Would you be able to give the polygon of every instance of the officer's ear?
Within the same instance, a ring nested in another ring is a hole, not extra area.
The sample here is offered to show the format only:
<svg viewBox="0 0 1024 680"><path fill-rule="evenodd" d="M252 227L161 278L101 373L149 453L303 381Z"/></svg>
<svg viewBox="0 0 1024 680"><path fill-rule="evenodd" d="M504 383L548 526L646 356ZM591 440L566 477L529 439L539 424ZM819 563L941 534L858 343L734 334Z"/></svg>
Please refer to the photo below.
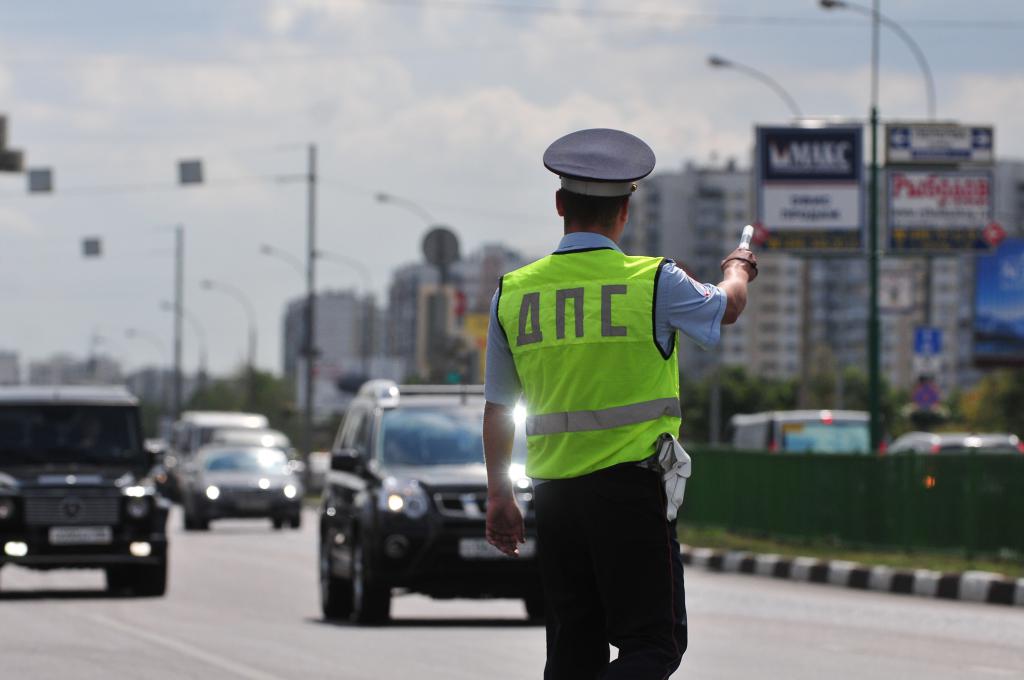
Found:
<svg viewBox="0 0 1024 680"><path fill-rule="evenodd" d="M565 217L564 211L564 207L562 199L562 190L560 189L555 191L555 205L557 214L561 217Z"/></svg>
<svg viewBox="0 0 1024 680"><path fill-rule="evenodd" d="M620 206L618 217L619 222L624 225L628 221L629 213L629 208L630 196L627 195L622 202Z"/></svg>

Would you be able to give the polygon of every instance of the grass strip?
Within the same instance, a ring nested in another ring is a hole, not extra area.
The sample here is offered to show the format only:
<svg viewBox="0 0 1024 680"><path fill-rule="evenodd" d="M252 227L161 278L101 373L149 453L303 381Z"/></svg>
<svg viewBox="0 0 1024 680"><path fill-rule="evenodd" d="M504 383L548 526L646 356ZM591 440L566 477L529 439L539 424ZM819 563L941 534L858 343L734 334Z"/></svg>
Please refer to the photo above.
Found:
<svg viewBox="0 0 1024 680"><path fill-rule="evenodd" d="M1024 578L1024 559L1020 556L982 556L969 560L961 554L937 551L923 551L906 552L895 550L863 549L822 541L791 540L732 532L718 527L698 526L680 523L679 540L694 547L702 547L726 550L741 550L759 553L773 553L791 557L804 556L827 560L847 560L871 566L882 565L902 569L927 569L944 572L959 572L974 570L1000 573L1011 578Z"/></svg>

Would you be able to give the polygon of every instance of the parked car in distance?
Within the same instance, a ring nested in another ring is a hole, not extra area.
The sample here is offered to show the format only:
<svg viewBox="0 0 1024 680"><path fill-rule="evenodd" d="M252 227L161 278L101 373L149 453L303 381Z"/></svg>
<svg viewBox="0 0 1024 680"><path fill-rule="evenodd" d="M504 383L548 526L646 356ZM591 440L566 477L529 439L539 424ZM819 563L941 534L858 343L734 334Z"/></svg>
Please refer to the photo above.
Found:
<svg viewBox="0 0 1024 680"><path fill-rule="evenodd" d="M167 580L167 540L165 528L170 504L156 494L149 476L155 455L144 447L138 402L126 389L115 387L55 386L51 387L0 387L0 567L11 563L34 569L97 568L105 570L107 590L145 596L163 596Z"/></svg>
<svg viewBox="0 0 1024 680"><path fill-rule="evenodd" d="M862 411L830 410L793 410L734 415L729 422L730 442L734 448L749 450L766 450L773 453L870 453L869 415Z"/></svg>
<svg viewBox="0 0 1024 680"><path fill-rule="evenodd" d="M923 454L959 454L973 451L988 454L1024 454L1024 444L1017 435L1006 433L945 433L911 432L900 436L889 445L888 454L918 453Z"/></svg>
<svg viewBox="0 0 1024 680"><path fill-rule="evenodd" d="M292 528L300 527L303 489L300 478L290 466L286 455L279 449L254 446L211 444L200 449L194 457L183 466L181 491L185 530L207 530L211 520L226 518L269 518L276 530L288 523Z"/></svg>
<svg viewBox="0 0 1024 680"><path fill-rule="evenodd" d="M469 597L523 598L529 619L542 619L545 605L537 562L532 484L525 476L525 435L519 431L510 471L524 518L527 539L518 558L508 558L485 541L486 479L482 441L483 394L481 386L399 386L390 381L376 380L364 384L349 407L332 450L331 468L326 477L320 510L319 574L322 612L327 619L349 618L358 623L379 623L388 620L393 587L438 598Z"/></svg>

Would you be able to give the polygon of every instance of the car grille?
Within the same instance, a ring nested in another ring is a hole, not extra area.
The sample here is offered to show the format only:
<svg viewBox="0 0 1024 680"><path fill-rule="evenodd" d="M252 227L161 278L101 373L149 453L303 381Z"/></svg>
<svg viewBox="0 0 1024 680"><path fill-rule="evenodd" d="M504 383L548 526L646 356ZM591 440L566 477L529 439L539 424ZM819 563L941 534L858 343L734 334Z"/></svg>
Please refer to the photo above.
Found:
<svg viewBox="0 0 1024 680"><path fill-rule="evenodd" d="M486 518L487 502L487 495L486 491L469 492L465 491L441 491L433 494L434 503L441 515L448 518L472 520ZM533 509L533 493L525 491L516 493L520 507L526 516L531 516Z"/></svg>
<svg viewBox="0 0 1024 680"><path fill-rule="evenodd" d="M104 525L117 524L120 517L121 496L98 490L62 490L25 497L25 520L28 525L39 526L64 525Z"/></svg>

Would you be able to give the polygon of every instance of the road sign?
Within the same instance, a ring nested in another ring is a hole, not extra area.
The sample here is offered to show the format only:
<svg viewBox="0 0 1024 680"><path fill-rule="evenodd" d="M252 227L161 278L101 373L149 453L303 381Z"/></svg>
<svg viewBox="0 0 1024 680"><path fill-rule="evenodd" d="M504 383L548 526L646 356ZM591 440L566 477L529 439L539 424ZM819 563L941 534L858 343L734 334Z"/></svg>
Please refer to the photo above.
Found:
<svg viewBox="0 0 1024 680"><path fill-rule="evenodd" d="M87 237L82 240L82 253L84 257L99 257L102 253L102 243L100 237Z"/></svg>
<svg viewBox="0 0 1024 680"><path fill-rule="evenodd" d="M992 126L965 126L953 123L892 123L886 125L886 164L943 164L978 163L991 164L993 160L994 135Z"/></svg>
<svg viewBox="0 0 1024 680"><path fill-rule="evenodd" d="M934 327L922 327L915 328L914 341L914 354L924 356L934 356L942 353L942 329Z"/></svg>
<svg viewBox="0 0 1024 680"><path fill-rule="evenodd" d="M923 379L918 382L913 391L912 396L912 400L919 409L928 410L940 403L941 397L939 389L935 382L930 379Z"/></svg>
<svg viewBox="0 0 1024 680"><path fill-rule="evenodd" d="M898 312L912 310L914 303L914 294L913 279L910 272L902 271L880 271L878 303L880 310L887 312Z"/></svg>
<svg viewBox="0 0 1024 680"><path fill-rule="evenodd" d="M440 226L432 229L425 235L422 245L423 254L428 262L439 267L446 267L459 259L459 242L455 234L448 228Z"/></svg>
<svg viewBox="0 0 1024 680"><path fill-rule="evenodd" d="M203 184L203 170L202 161L197 159L179 161L178 167L179 183L183 185L192 184Z"/></svg>
<svg viewBox="0 0 1024 680"><path fill-rule="evenodd" d="M53 191L53 173L51 169L45 168L29 169L27 174L28 176L28 193L48 193Z"/></svg>

